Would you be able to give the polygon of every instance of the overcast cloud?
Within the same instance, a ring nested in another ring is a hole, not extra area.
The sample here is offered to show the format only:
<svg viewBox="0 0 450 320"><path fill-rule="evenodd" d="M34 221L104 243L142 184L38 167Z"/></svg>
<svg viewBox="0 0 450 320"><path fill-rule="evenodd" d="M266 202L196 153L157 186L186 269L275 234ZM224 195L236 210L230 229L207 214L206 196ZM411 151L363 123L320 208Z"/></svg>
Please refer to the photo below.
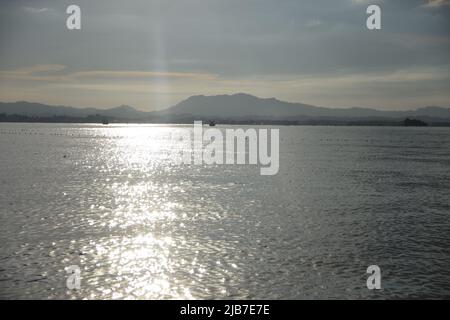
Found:
<svg viewBox="0 0 450 320"><path fill-rule="evenodd" d="M244 92L263 97L275 97L285 100L332 107L358 106L385 109L406 109L431 105L450 106L450 0L386 0L382 1L348 0L179 0L98 0L44 1L2 0L0 15L0 101L24 100L78 106L109 107L126 104L145 110L166 108L193 94L218 94ZM366 27L366 7L374 2L382 7L382 31L369 31ZM80 5L82 13L82 31L66 30L66 7L71 4Z"/></svg>

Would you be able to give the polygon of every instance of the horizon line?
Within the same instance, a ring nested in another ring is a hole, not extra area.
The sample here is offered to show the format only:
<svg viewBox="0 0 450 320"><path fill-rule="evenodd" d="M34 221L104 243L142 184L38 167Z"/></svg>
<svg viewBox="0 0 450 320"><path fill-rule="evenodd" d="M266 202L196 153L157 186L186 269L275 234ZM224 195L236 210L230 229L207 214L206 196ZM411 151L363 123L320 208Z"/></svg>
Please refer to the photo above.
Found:
<svg viewBox="0 0 450 320"><path fill-rule="evenodd" d="M275 97L264 98L251 94L243 92L236 92L238 93L209 95L201 94L194 94L187 97L174 104L162 109L146 110L127 104L123 104L103 108L98 106L89 106L83 107L66 104L50 104L42 102L25 100L7 101L0 101L0 103L20 103L39 104L54 107L65 107L77 109L89 109L108 110L123 107L129 107L137 111L147 113L165 111L193 97L217 97L226 96L231 97L240 95L247 96L261 100L275 100L278 102L292 104L299 104L312 107L328 109L341 110L361 109L366 110L371 110L383 112L400 112L415 111L426 108L435 108L450 109L450 106L426 105L419 107L400 109L393 109L391 110L381 109L374 107L348 106L340 106L336 107L324 106L300 102L296 102L281 100Z"/></svg>

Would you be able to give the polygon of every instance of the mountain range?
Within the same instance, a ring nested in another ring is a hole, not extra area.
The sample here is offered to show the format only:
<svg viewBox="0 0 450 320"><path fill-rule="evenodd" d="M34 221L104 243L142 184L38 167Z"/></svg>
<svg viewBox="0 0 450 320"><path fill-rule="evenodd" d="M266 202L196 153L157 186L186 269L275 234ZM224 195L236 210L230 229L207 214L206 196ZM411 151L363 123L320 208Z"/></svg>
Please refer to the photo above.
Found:
<svg viewBox="0 0 450 320"><path fill-rule="evenodd" d="M426 107L404 111L388 111L365 108L328 108L299 103L284 102L274 98L264 99L242 93L230 95L204 96L203 95L193 96L167 109L160 111L146 112L137 110L132 107L124 105L110 109L80 108L65 106L52 106L44 104L21 101L10 103L0 103L0 114L42 118L49 117L70 117L81 118L95 115L120 121L155 122L189 122L194 120L234 122L283 121L295 121L299 122L312 121L390 121L411 118L434 122L450 122L450 108L436 107Z"/></svg>

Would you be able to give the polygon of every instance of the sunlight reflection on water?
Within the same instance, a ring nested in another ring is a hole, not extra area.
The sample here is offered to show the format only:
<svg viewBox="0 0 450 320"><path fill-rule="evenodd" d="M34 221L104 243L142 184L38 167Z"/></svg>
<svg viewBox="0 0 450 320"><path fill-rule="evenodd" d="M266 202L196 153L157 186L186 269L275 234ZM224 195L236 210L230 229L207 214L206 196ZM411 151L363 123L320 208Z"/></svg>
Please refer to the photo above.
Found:
<svg viewBox="0 0 450 320"><path fill-rule="evenodd" d="M418 296L437 297L450 293L449 255L447 249L450 245L448 211L450 136L448 129L378 128L285 127L281 129L280 173L273 177L261 177L257 166L213 166L177 165L170 151L183 149L186 142L171 139L176 130L191 130L192 126L117 126L24 124L2 124L0 128L0 177L3 187L0 196L0 262L0 298L144 299L249 298L414 297ZM384 272L383 293L369 292L365 287L365 269L373 263L379 264ZM67 290L65 267L79 264L82 278L80 291Z"/></svg>

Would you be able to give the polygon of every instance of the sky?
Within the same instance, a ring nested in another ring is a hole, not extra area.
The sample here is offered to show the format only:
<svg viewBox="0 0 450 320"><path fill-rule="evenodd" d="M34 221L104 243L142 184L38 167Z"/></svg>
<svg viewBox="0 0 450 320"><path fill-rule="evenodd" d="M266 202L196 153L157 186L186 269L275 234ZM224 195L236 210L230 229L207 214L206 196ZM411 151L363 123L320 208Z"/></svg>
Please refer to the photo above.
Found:
<svg viewBox="0 0 450 320"><path fill-rule="evenodd" d="M105 108L127 105L147 111L167 108L193 95L206 95L246 93L265 98L275 97L281 100L331 107L367 107L385 110L401 110L429 106L450 107L450 0L143 0L72 0L68 1L24 0L0 0L0 101L30 101L58 105ZM68 30L66 26L66 7L76 3L81 9L81 30ZM367 8L372 3L381 7L381 30L368 30L366 26Z"/></svg>

